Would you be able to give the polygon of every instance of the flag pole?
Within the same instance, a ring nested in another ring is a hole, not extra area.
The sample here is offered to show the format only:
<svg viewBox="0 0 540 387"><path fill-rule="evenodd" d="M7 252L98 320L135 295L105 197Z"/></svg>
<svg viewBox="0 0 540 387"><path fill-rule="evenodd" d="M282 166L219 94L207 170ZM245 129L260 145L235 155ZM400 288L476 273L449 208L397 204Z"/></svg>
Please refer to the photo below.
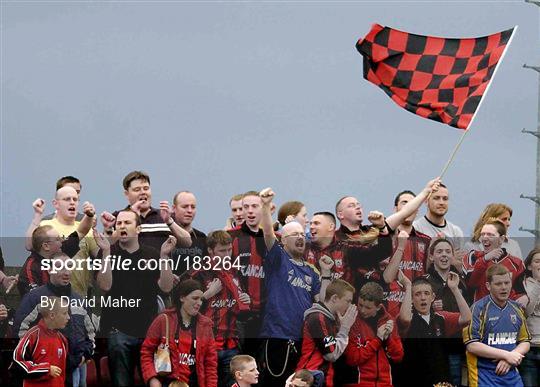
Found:
<svg viewBox="0 0 540 387"><path fill-rule="evenodd" d="M513 30L512 34L495 68L494 72L478 105L469 124L457 143L452 152L442 171L440 175L441 179L444 175L448 169L465 138L483 102L495 77L497 71L505 56L518 28L518 25L516 25Z"/></svg>

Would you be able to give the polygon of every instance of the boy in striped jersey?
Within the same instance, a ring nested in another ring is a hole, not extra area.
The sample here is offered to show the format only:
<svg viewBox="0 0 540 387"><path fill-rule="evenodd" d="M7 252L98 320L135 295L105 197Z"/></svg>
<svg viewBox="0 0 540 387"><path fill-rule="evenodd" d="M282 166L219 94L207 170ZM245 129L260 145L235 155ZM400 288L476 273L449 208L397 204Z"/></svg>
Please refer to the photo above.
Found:
<svg viewBox="0 0 540 387"><path fill-rule="evenodd" d="M521 309L517 303L509 299L512 285L512 280L509 270L501 264L495 264L486 271L487 281L486 286L491 293L472 305L472 321L463 331L463 337L467 350L467 359L469 374L469 386L524 386L521 378L516 368L521 362L525 354L529 351L531 337L526 324L526 319Z"/></svg>
<svg viewBox="0 0 540 387"><path fill-rule="evenodd" d="M42 301L40 311L42 318L38 325L30 329L20 340L14 352L14 360L12 364L23 374L24 382L23 387L42 386L59 387L65 385L67 345L67 340L58 330L64 328L69 320L68 306L62 306L59 297L49 297Z"/></svg>

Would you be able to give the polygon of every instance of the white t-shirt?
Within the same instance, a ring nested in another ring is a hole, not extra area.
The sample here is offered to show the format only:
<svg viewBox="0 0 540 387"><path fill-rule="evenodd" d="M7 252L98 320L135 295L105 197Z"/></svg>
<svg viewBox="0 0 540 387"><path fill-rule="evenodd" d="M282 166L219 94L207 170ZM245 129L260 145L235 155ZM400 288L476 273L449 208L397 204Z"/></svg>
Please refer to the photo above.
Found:
<svg viewBox="0 0 540 387"><path fill-rule="evenodd" d="M444 226L439 226L434 224L428 220L426 216L416 219L413 223L413 227L418 231L429 236L433 239L437 238L437 234L442 233L446 238L450 239L455 249L462 249L465 243L464 239L464 235L461 229L457 226L446 220Z"/></svg>

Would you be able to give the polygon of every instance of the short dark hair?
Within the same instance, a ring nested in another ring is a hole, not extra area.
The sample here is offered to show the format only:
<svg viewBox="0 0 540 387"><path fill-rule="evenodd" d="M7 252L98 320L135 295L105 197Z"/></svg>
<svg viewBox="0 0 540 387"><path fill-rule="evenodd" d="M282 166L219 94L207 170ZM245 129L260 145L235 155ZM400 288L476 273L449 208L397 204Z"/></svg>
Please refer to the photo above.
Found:
<svg viewBox="0 0 540 387"><path fill-rule="evenodd" d="M38 254L44 242L48 239L47 232L52 229L53 229L53 227L49 225L43 225L45 226L40 226L35 229L32 233L31 243L32 245L32 250Z"/></svg>
<svg viewBox="0 0 540 387"><path fill-rule="evenodd" d="M345 196L344 196L340 198L337 202L335 206L335 211L337 217L337 215L338 209L340 205L343 200L349 197L352 197L349 195Z"/></svg>
<svg viewBox="0 0 540 387"><path fill-rule="evenodd" d="M451 247L453 253L454 251L454 247L452 242L450 239L442 238L438 238L434 240L433 240L430 245L429 248L429 254L432 255L434 254L435 249L438 244L443 243L448 243Z"/></svg>
<svg viewBox="0 0 540 387"><path fill-rule="evenodd" d="M327 217L328 218L335 224L337 224L336 218L335 215L330 212L326 211L319 211L321 212L316 212L312 215L314 216L318 215Z"/></svg>
<svg viewBox="0 0 540 387"><path fill-rule="evenodd" d="M206 239L206 244L208 248L213 249L219 244L225 245L231 243L232 243L232 238L228 232L223 230L216 230L209 233Z"/></svg>
<svg viewBox="0 0 540 387"><path fill-rule="evenodd" d="M150 184L150 179L148 174L142 171L132 171L125 176L123 180L123 189L127 191L132 181L137 180L141 180L145 181Z"/></svg>
<svg viewBox="0 0 540 387"><path fill-rule="evenodd" d="M415 197L416 197L416 195L413 191L409 190L404 190L397 194L397 195L394 200L394 205L396 208L398 204L401 196L407 194L409 194Z"/></svg>
<svg viewBox="0 0 540 387"><path fill-rule="evenodd" d="M73 176L67 175L69 176L64 176L57 180L56 185L56 191L57 191L61 188L70 183L79 184L81 187L82 189L82 184L81 184L79 179Z"/></svg>
<svg viewBox="0 0 540 387"><path fill-rule="evenodd" d="M191 191L183 190L181 191L179 191L174 195L173 200L173 205L176 205L177 203L177 199L178 195L184 193L188 193L194 195Z"/></svg>
<svg viewBox="0 0 540 387"><path fill-rule="evenodd" d="M431 289L432 293L433 291L433 287L431 283L426 277L423 276L415 278L412 282L412 284L411 288L421 285L429 285Z"/></svg>
<svg viewBox="0 0 540 387"><path fill-rule="evenodd" d="M384 298L384 291L382 287L377 283L373 282L369 282L361 287L359 294L359 298L360 298L366 301L372 301L376 305L380 305Z"/></svg>
<svg viewBox="0 0 540 387"><path fill-rule="evenodd" d="M312 373L308 370L306 369L303 369L296 371L293 377L293 381L295 379L299 379L307 384L307 386L312 386L314 382L314 377Z"/></svg>
<svg viewBox="0 0 540 387"><path fill-rule="evenodd" d="M134 211L130 208L128 208L118 211L117 216L118 218L118 214L122 213L123 212L131 213L135 215L136 226L140 226L141 224L141 218L139 214Z"/></svg>

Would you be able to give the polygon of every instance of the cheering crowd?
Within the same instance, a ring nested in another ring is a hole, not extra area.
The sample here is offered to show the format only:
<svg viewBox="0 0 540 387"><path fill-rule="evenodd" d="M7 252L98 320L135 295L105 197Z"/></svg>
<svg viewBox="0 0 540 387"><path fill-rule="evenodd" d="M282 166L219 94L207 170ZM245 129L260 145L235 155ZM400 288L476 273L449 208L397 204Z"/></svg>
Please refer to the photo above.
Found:
<svg viewBox="0 0 540 387"><path fill-rule="evenodd" d="M70 175L58 180L51 214L43 198L33 202L34 215L26 233L27 258L18 276L9 276L0 271L0 283L6 291L16 287L22 299L12 316L0 303L0 321L10 319L5 337L17 338L10 367L10 384L30 386L86 386L88 364L92 358L99 365L100 385L129 386L135 385L208 387L283 386L538 386L540 382L540 248L522 254L519 244L508 236L512 211L507 204L487 204L473 227L472 237L465 237L461 229L446 219L450 201L449 188L438 179L431 180L416 194L408 189L396 194L392 214L371 211L367 215L356 197L343 196L332 209L308 209L302 201L287 201L276 207L272 188L236 194L229 201L231 216L207 234L193 227L197 211L196 195L186 190L175 194L172 201L153 206L150 178L145 172L132 171L122 180L127 207L113 212L104 211L99 214L90 202L81 203L82 182Z"/></svg>

